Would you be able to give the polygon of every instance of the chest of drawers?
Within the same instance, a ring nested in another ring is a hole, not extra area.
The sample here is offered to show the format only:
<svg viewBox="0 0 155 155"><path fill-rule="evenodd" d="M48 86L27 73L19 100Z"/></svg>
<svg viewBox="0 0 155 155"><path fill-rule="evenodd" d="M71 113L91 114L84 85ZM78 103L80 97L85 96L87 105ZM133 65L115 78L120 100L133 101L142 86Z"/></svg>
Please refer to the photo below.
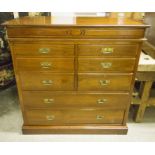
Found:
<svg viewBox="0 0 155 155"><path fill-rule="evenodd" d="M75 17L73 24L64 25L64 24L54 24L54 17L27 17L10 21L3 24L6 26L12 55L22 113L24 122L22 130L24 134L59 133L64 133L71 134L75 133L88 134L127 134L127 129L126 122L128 115L135 75L145 30L147 26L140 22L134 21L130 19L124 19L120 24L118 19L95 17Z"/></svg>

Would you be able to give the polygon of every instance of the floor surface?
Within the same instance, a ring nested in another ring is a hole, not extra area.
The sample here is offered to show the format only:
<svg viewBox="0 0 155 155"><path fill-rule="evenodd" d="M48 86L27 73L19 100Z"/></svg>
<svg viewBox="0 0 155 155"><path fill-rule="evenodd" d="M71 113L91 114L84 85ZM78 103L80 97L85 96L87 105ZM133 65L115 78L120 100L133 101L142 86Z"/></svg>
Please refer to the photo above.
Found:
<svg viewBox="0 0 155 155"><path fill-rule="evenodd" d="M81 142L101 142L124 141L122 142L129 141L155 141L155 108L151 107L152 108L147 108L144 119L142 123L137 123L133 122L132 117L132 109L131 109L129 118L128 125L129 130L127 135L22 135L21 131L22 121L21 111L20 110L18 100L17 91L15 86L12 87L4 91L0 92L0 140L1 142L8 141L43 141L64 142L72 142L76 141Z"/></svg>

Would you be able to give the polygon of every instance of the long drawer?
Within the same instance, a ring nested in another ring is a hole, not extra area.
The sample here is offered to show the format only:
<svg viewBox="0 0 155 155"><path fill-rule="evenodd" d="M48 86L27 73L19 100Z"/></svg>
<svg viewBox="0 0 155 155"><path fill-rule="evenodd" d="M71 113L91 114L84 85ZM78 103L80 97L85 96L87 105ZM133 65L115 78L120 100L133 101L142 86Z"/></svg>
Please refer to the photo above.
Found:
<svg viewBox="0 0 155 155"><path fill-rule="evenodd" d="M125 45L120 44L116 45L113 44L117 44L116 40L115 42L111 42L110 44L106 44L100 45L102 44L94 45L96 44L92 45L91 44L87 45L78 45L78 56L96 56L103 57L107 56L105 57L115 56L119 57L123 56L128 57L135 57L138 51L138 46L137 44Z"/></svg>
<svg viewBox="0 0 155 155"><path fill-rule="evenodd" d="M67 56L73 56L74 54L74 45L70 45L56 44L50 44L52 43L45 41L41 41L43 42L35 43L26 43L28 42L22 43L16 43L16 44L12 46L13 52L15 55L20 56L54 56L58 57Z"/></svg>
<svg viewBox="0 0 155 155"><path fill-rule="evenodd" d="M26 116L26 120L25 125L53 125L72 124L104 124L102 123L111 124L120 124L123 122L124 110L111 110L93 109L81 109L63 110L48 110L50 109L45 110L41 109L42 110L26 110L25 112Z"/></svg>
<svg viewBox="0 0 155 155"><path fill-rule="evenodd" d="M89 73L94 72L133 72L134 70L135 62L135 58L78 58L78 68L79 72L91 72Z"/></svg>
<svg viewBox="0 0 155 155"><path fill-rule="evenodd" d="M20 72L19 75L20 73L21 86L23 90L73 90L74 88L74 78L73 74L60 74L40 72Z"/></svg>
<svg viewBox="0 0 155 155"><path fill-rule="evenodd" d="M130 38L134 39L138 38L142 38L144 35L144 29L142 28L136 28L138 29L132 28L106 28L108 27L102 28L85 28L87 29L81 28L83 29L75 28L63 28L39 27L17 27L9 27L7 31L9 37L17 37L15 38L22 37L35 37L33 38L42 37L59 38L63 37L70 38L101 38L110 39L114 38L115 39L120 38L125 39Z"/></svg>
<svg viewBox="0 0 155 155"><path fill-rule="evenodd" d="M49 91L22 91L24 107L25 106L31 108L57 108L64 107L62 108L81 107L90 107L107 108L111 108L115 109L117 108L122 109L126 108L127 103L128 105L129 99L130 97L128 93L69 93L65 92L61 93L53 93Z"/></svg>
<svg viewBox="0 0 155 155"><path fill-rule="evenodd" d="M132 84L132 73L126 74L108 74L104 73L96 74L89 73L91 74L82 74L82 73L78 75L78 90L93 91L129 91Z"/></svg>
<svg viewBox="0 0 155 155"><path fill-rule="evenodd" d="M42 71L59 72L74 72L74 59L72 58L17 58L16 61L17 69L23 71Z"/></svg>

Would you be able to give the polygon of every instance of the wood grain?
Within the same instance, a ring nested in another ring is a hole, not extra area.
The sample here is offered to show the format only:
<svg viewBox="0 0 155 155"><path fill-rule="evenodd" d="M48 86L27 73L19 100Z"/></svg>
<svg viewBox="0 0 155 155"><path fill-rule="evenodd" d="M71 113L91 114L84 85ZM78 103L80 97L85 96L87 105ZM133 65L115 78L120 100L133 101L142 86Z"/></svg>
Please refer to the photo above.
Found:
<svg viewBox="0 0 155 155"><path fill-rule="evenodd" d="M127 93L98 93L100 92L92 93L83 93L77 92L79 93L73 92L61 92L41 91L24 91L22 92L23 96L23 101L25 106L29 108L68 108L81 107L86 108L84 107L90 108L88 107L101 108L120 109L125 109L128 103L129 98L129 94ZM51 99L52 99L50 103L50 100L49 102L47 101ZM66 99L67 97L67 101Z"/></svg>
<svg viewBox="0 0 155 155"><path fill-rule="evenodd" d="M68 72L73 73L74 71L74 58L17 58L16 60L17 70L22 71L43 71L47 72L45 71L52 72L59 72L57 73L62 72L60 73L64 72Z"/></svg>
<svg viewBox="0 0 155 155"><path fill-rule="evenodd" d="M78 71L81 72L88 72L92 73L97 72L97 73L102 72L100 73L109 72L133 72L134 70L135 62L135 58L80 58L82 57L78 58Z"/></svg>
<svg viewBox="0 0 155 155"><path fill-rule="evenodd" d="M114 57L118 56L117 57L121 56L128 57L135 57L137 53L137 45L133 44L131 44L131 45L126 42L123 42L127 44L125 45L121 44L117 45L114 44L118 42L111 42L111 44L97 44L91 45L93 44L87 45L79 45L78 48L78 55L81 56L92 56L107 57L111 57L116 56ZM113 52L109 53L105 53L101 50L105 48L112 48L113 50Z"/></svg>
<svg viewBox="0 0 155 155"><path fill-rule="evenodd" d="M142 38L144 35L144 29L142 28L134 29L126 28L122 28L116 29L118 28L90 28L84 29L84 28L79 30L79 28L74 28L74 32L75 31L80 31L82 32L78 35L74 35L74 33L70 33L72 30L73 32L72 28L57 28L45 27L47 28L41 27L9 27L7 31L9 36L11 37L13 36L18 38L25 37L31 37L35 38L40 37L61 38L63 37L68 38L94 38L117 39L133 39Z"/></svg>
<svg viewBox="0 0 155 155"><path fill-rule="evenodd" d="M53 90L74 90L74 78L73 74L55 74L40 72L21 72L20 74L21 84L22 90ZM43 84L44 79L45 80L51 80L52 83L50 84Z"/></svg>
<svg viewBox="0 0 155 155"><path fill-rule="evenodd" d="M72 125L66 126L61 125L57 126L55 125L49 126L45 125L47 126L29 126L24 125L22 128L23 135L24 134L117 134L127 134L128 129L127 126L111 125Z"/></svg>
<svg viewBox="0 0 155 155"><path fill-rule="evenodd" d="M18 56L40 56L44 57L55 56L59 57L68 56L74 56L74 45L63 45L60 43L61 44L56 44L54 45L50 43L52 42L47 43L46 41L44 42L39 42L35 43L31 42L29 43L27 41L20 43L18 42L17 41L13 47L13 53ZM39 50L42 48L47 48L49 49L48 53L41 53Z"/></svg>
<svg viewBox="0 0 155 155"><path fill-rule="evenodd" d="M25 125L54 125L73 124L95 124L93 123L100 124L104 124L102 123L109 124L121 124L123 120L122 120L124 113L124 111L122 110L105 110L107 111L100 109L81 109L63 110L59 110L53 109L55 110L51 110L47 109L49 110L26 110L26 116L27 122L26 120ZM97 119L97 117L102 117L99 119ZM51 117L51 121L50 119Z"/></svg>
<svg viewBox="0 0 155 155"><path fill-rule="evenodd" d="M118 74L84 74L80 73L78 77L79 82L78 83L78 90L86 91L90 90L91 91L129 91L130 89L131 84L132 80L132 74L122 74L124 75ZM107 80L110 82L106 85L102 86L100 81L102 80L104 81Z"/></svg>

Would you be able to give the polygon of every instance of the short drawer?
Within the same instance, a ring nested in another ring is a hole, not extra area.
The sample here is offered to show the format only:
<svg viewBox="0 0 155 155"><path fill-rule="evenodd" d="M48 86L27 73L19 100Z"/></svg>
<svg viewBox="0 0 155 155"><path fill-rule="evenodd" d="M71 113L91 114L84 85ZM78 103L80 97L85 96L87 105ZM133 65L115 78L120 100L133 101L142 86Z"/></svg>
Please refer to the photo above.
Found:
<svg viewBox="0 0 155 155"><path fill-rule="evenodd" d="M111 42L111 43L103 45L78 45L78 55L81 56L93 56L106 57L115 56L119 57L117 56L131 57L135 57L138 51L138 45L134 44L128 45L114 45L118 43L116 42Z"/></svg>
<svg viewBox="0 0 155 155"><path fill-rule="evenodd" d="M64 37L62 38L66 37L64 38L79 37L84 36L84 32L86 32L82 29L78 28L69 28L65 27L67 28L61 27L22 27L18 28L14 27L9 27L7 30L8 36L11 37L35 37L33 38L40 37L44 37L49 38L47 37L54 38L59 38Z"/></svg>
<svg viewBox="0 0 155 155"><path fill-rule="evenodd" d="M26 43L20 43L16 42L16 43L12 45L12 50L15 55L20 56L53 56L57 57L68 56L74 56L74 45L70 45L56 44L52 44L48 42L44 41L43 42L33 43L24 42Z"/></svg>
<svg viewBox="0 0 155 155"><path fill-rule="evenodd" d="M86 28L84 35L88 37L104 38L109 39L113 39L111 38L118 39L116 38L120 39L118 38L122 39L120 38L125 39L125 38L128 39L132 39L143 38L144 34L144 29L142 28L143 29L139 28L138 29L134 28L95 28L97 29L93 28L88 28L87 30Z"/></svg>
<svg viewBox="0 0 155 155"><path fill-rule="evenodd" d="M79 72L133 72L134 70L135 62L135 58L79 58L78 61L78 68Z"/></svg>
<svg viewBox="0 0 155 155"><path fill-rule="evenodd" d="M21 85L23 90L73 90L74 88L74 75L72 74L56 74L37 72L22 72L18 73L20 74Z"/></svg>
<svg viewBox="0 0 155 155"><path fill-rule="evenodd" d="M125 109L129 101L130 95L127 93L69 93L65 92L61 93L53 93L49 91L24 91L22 92L23 96L23 100L24 106L32 108L52 108L56 107L58 108L62 107L66 108L75 107L93 107L104 108L119 109Z"/></svg>
<svg viewBox="0 0 155 155"><path fill-rule="evenodd" d="M78 90L97 91L129 91L132 83L132 73L128 74L79 74L78 79Z"/></svg>
<svg viewBox="0 0 155 155"><path fill-rule="evenodd" d="M67 28L59 28L43 27L38 27L34 26L36 27L11 27L7 29L8 36L13 37L42 37L47 36L45 37L55 36L59 37L64 36L68 36L69 32L69 29Z"/></svg>
<svg viewBox="0 0 155 155"><path fill-rule="evenodd" d="M46 110L41 109L39 110L26 110L25 115L26 113L26 120L25 125L48 125L75 124L75 125L78 124L104 124L102 123L109 124L122 124L124 115L124 110L104 110L98 109L100 110L94 109L82 109L58 110Z"/></svg>
<svg viewBox="0 0 155 155"><path fill-rule="evenodd" d="M17 70L26 71L42 71L59 72L74 72L74 59L72 58L17 58L16 60Z"/></svg>

